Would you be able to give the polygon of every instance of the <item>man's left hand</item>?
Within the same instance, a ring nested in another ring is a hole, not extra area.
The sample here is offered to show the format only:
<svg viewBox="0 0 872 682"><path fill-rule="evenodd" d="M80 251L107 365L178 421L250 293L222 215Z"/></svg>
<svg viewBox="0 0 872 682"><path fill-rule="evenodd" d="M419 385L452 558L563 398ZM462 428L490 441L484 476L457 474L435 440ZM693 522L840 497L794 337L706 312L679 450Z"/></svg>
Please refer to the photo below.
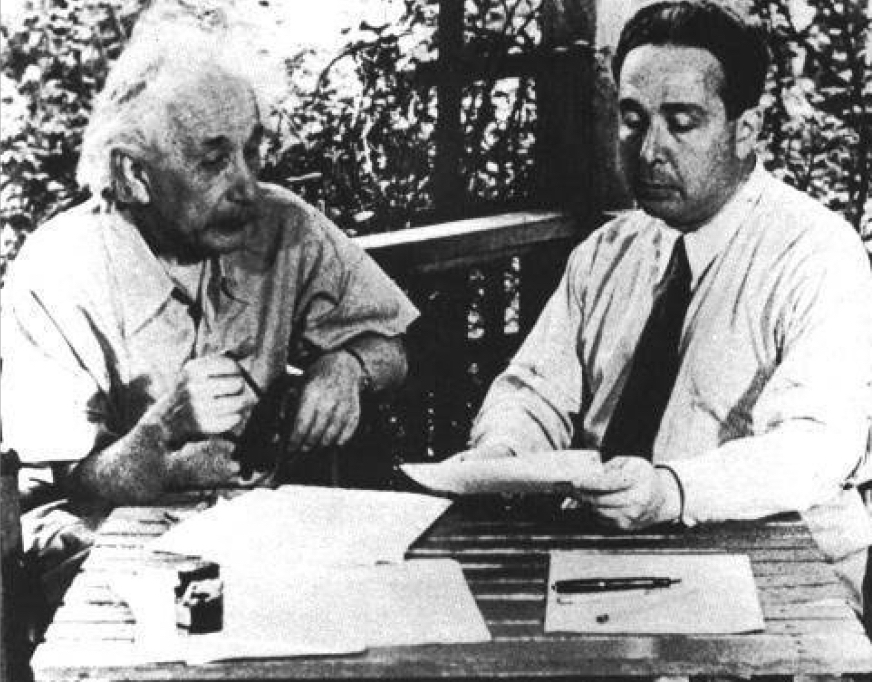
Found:
<svg viewBox="0 0 872 682"><path fill-rule="evenodd" d="M601 476L576 492L573 496L590 507L600 518L622 530L634 530L677 519L680 513L680 495L676 481L668 471L655 468L648 460L638 457L617 457L605 463Z"/></svg>
<svg viewBox="0 0 872 682"><path fill-rule="evenodd" d="M288 448L290 453L310 451L346 443L356 431L360 417L360 389L362 368L354 357L342 350L321 357L310 366L306 374L292 431L290 435Z"/></svg>

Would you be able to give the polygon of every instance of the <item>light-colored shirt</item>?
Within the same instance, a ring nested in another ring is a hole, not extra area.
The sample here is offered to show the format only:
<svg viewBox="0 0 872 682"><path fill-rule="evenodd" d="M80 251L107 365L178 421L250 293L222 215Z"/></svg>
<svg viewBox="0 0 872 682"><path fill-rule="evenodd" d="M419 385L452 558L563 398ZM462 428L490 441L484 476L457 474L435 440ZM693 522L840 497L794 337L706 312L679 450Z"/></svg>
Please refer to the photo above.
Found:
<svg viewBox="0 0 872 682"><path fill-rule="evenodd" d="M303 355L329 352L364 332L392 336L403 333L418 312L375 262L322 215L287 190L263 184L262 218L249 230L243 249L205 263L197 296L186 295L148 247L138 230L117 211L93 200L53 218L30 237L11 268L2 301L2 368L0 404L4 445L16 449L24 463L77 461L129 431L153 402L173 386L183 365L191 358L228 351L244 356L240 363L262 389ZM202 315L192 315L192 299L201 299Z"/></svg>
<svg viewBox="0 0 872 682"><path fill-rule="evenodd" d="M872 522L855 489L844 489L857 468L866 445L872 402L872 275L858 236L838 216L758 168L725 207L709 222L685 238L692 275L692 298L684 324L680 348L681 366L654 445L654 462L668 462L681 480L686 494L684 520L688 523L757 518L785 511L804 511L819 544L829 557L838 557L872 544ZM662 278L678 233L642 211L632 211L603 226L572 253L564 277L516 357L490 389L471 434L472 445L503 444L517 454L566 448L572 442L572 414L581 414L579 440L584 447L598 449L625 381L636 345L651 309L655 286Z"/></svg>

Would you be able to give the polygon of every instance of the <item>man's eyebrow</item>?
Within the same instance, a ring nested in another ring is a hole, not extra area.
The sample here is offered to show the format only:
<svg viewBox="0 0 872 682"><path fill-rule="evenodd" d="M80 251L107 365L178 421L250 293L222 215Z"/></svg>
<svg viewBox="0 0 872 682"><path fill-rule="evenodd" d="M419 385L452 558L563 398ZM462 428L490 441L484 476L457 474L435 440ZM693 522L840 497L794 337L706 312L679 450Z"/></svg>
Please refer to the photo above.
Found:
<svg viewBox="0 0 872 682"><path fill-rule="evenodd" d="M643 108L642 104L637 100L629 97L625 97L620 99L618 103L621 110L627 109L642 110Z"/></svg>
<svg viewBox="0 0 872 682"><path fill-rule="evenodd" d="M661 109L669 113L688 113L700 115L704 115L706 111L705 107L695 103L682 101L668 102L668 101L661 104Z"/></svg>

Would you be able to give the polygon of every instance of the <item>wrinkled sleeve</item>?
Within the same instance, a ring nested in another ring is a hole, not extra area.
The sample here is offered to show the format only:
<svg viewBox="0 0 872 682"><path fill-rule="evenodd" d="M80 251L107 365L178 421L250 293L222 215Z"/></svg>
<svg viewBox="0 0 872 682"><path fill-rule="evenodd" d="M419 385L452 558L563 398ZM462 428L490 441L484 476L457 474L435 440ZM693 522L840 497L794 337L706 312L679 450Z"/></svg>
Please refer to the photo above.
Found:
<svg viewBox="0 0 872 682"><path fill-rule="evenodd" d="M868 262L854 242L835 233L824 249L796 259L780 283L776 332L780 356L778 365L761 393L752 414L753 434L724 444L697 458L671 462L686 488L686 521L697 522L759 517L786 511L804 511L816 505L832 504L842 496L844 486L857 468L867 440L870 405L869 384L872 373L872 280Z"/></svg>
<svg viewBox="0 0 872 682"><path fill-rule="evenodd" d="M99 341L91 332L92 325L83 307L77 304L71 292L32 286L34 269L21 268L20 277L13 277L4 289L2 319L2 371L0 403L4 446L16 449L23 463L33 464L78 461L90 453L106 431L105 394L100 390L93 365L103 363Z"/></svg>
<svg viewBox="0 0 872 682"><path fill-rule="evenodd" d="M364 333L373 333L391 337L404 333L409 325L418 315L418 311L399 288L369 256L323 216L312 213L310 217L314 224L313 237L305 248L301 266L305 272L305 282L302 288L300 329L302 337L308 343L322 350L331 350L339 347L349 340Z"/></svg>
<svg viewBox="0 0 872 682"><path fill-rule="evenodd" d="M583 386L583 373L579 360L578 347L583 311L577 284L582 281L586 252L583 244L573 254L562 279L527 338L507 369L494 381L477 416L470 435L470 446L475 447L497 445L509 448L515 455L569 447L572 435L571 415L580 411Z"/></svg>

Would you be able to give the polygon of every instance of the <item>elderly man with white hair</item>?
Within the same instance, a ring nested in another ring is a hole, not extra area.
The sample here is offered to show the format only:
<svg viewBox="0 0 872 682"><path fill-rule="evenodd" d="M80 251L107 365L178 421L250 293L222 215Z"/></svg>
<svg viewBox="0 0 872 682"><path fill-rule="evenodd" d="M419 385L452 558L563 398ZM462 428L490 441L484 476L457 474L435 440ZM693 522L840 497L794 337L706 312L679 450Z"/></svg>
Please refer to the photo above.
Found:
<svg viewBox="0 0 872 682"><path fill-rule="evenodd" d="M58 488L72 500L102 500L112 504L145 503L173 489L214 487L241 483L236 443L257 400L284 372L289 361L305 368L296 414L285 435L288 453L308 452L346 443L359 423L361 393L395 387L405 378L406 362L401 335L418 313L392 281L326 218L286 189L259 182L262 107L250 78L228 61L225 31L178 18L161 23L153 15L143 21L114 67L96 104L84 141L79 173L93 198L55 217L30 237L13 266L4 292L2 354L2 417L4 446L15 449L25 465L51 465ZM38 554L43 546L39 530L57 532L58 526L44 521L23 524Z"/></svg>

